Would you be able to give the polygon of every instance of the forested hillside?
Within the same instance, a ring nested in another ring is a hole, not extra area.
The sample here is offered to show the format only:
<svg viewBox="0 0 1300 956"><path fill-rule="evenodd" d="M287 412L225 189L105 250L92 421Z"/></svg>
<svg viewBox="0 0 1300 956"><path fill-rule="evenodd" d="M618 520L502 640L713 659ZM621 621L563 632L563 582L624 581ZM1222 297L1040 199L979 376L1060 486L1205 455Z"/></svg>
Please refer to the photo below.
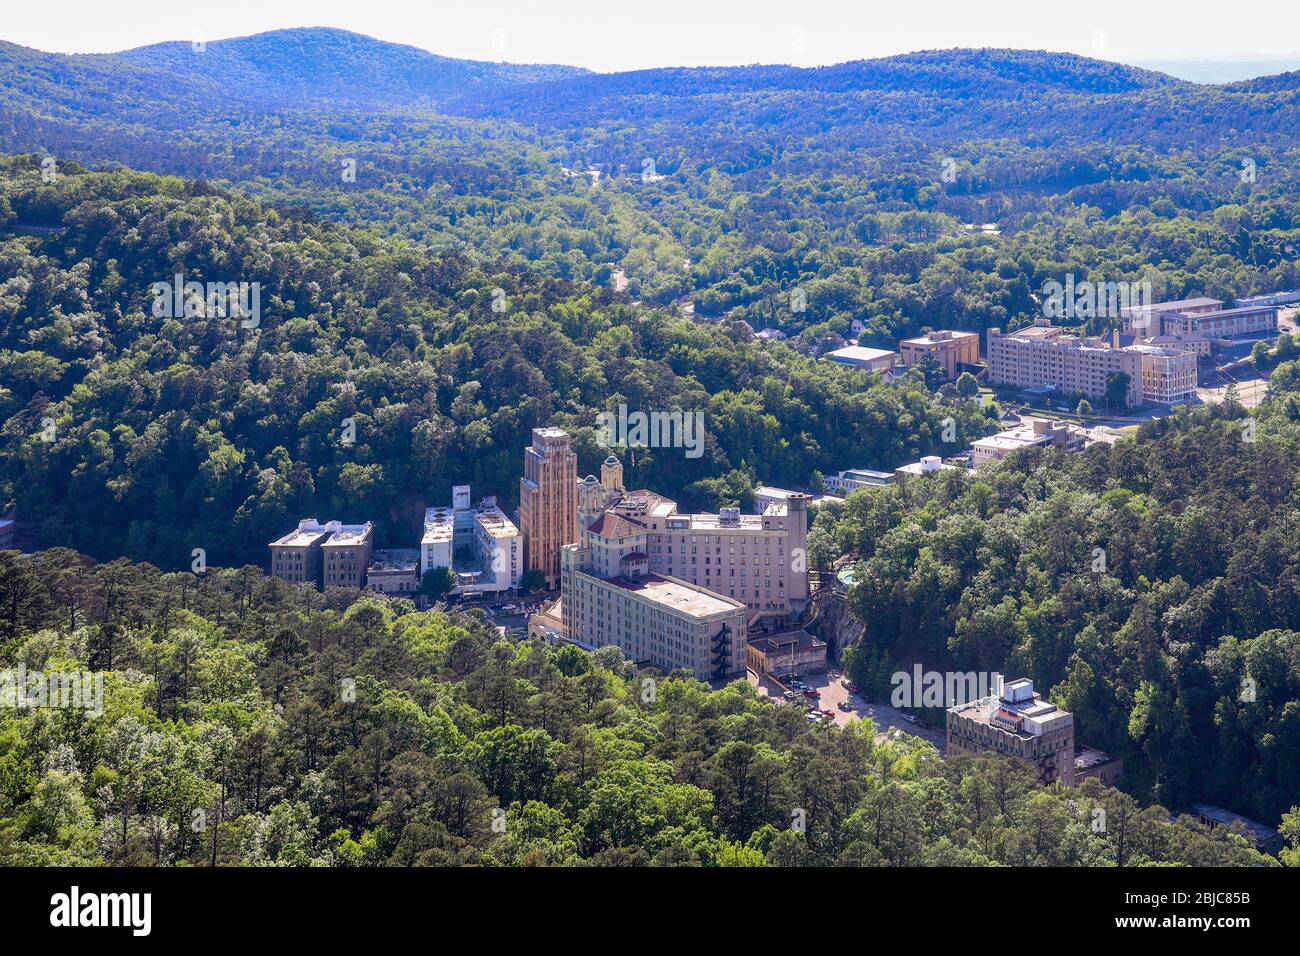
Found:
<svg viewBox="0 0 1300 956"><path fill-rule="evenodd" d="M734 314L755 326L844 335L855 317L868 321L875 346L939 325L976 329L1022 321L1043 281L1070 271L1114 281L1150 280L1157 296L1243 295L1300 285L1296 263L1300 112L1285 80L1210 88L1087 58L1022 51L941 51L806 70L779 66L562 75L562 70L452 61L338 31L284 31L211 45L201 55L180 44L99 58L60 58L14 47L0 65L0 149L211 179L274 203L289 202L438 249L455 248L549 276L604 285L622 268L631 296L664 305L689 297L700 315ZM998 223L999 237L971 236L963 224ZM804 292L805 311L788 308L795 287ZM435 94L455 84L455 102Z"/></svg>
<svg viewBox="0 0 1300 956"><path fill-rule="evenodd" d="M1024 765L996 756L939 760L931 744L905 734L879 740L871 723L810 727L798 709L759 700L745 680L713 692L685 674L640 674L611 647L597 653L501 640L479 615L449 617L344 591L307 595L252 568L193 577L120 561L88 568L66 551L26 558L0 552L0 664L46 670L107 670L102 718L73 709L0 710L0 865L62 864L323 865L776 865L1273 865L1224 828L1213 831L1093 782L1075 791L1040 788ZM1293 845L1300 840L1299 810L1287 825Z"/></svg>
<svg viewBox="0 0 1300 956"><path fill-rule="evenodd" d="M266 544L304 515L376 521L380 547L417 542L426 505L447 502L454 482L514 505L531 428L562 423L574 434L583 473L594 472L610 450L597 446L599 411L618 408L703 410L707 442L701 458L641 449L627 479L706 509L746 499L758 481L799 485L847 460L891 467L942 447L942 423L951 416L961 442L993 428L974 403L938 398L919 375L888 387L861 371L809 360L782 345L755 343L741 325L703 325L628 303L627 296L497 268L453 254L435 254L290 211L278 212L200 184L127 172L87 173L69 167L53 184L43 184L35 157L0 161L0 416L6 449L0 457L0 499L17 503L41 542L69 545L102 559L126 554L169 568L189 567L195 547L220 567L264 561ZM260 282L262 315L255 330L233 318L156 316L151 286L180 274L189 281Z"/></svg>
<svg viewBox="0 0 1300 956"><path fill-rule="evenodd" d="M1125 790L1175 807L1197 799L1229 805L1271 821L1296 802L1300 782L1300 363L1289 361L1273 372L1271 399L1252 416L1238 404L1181 410L1171 419L1143 426L1137 438L1080 453L1018 453L1000 465L879 491L859 492L817 516L809 553L818 564L845 550L861 556L850 602L868 628L866 641L851 652L850 669L873 696L888 697L890 673L919 661L927 669L990 670L1029 675L1074 715L1083 740L1125 759Z"/></svg>

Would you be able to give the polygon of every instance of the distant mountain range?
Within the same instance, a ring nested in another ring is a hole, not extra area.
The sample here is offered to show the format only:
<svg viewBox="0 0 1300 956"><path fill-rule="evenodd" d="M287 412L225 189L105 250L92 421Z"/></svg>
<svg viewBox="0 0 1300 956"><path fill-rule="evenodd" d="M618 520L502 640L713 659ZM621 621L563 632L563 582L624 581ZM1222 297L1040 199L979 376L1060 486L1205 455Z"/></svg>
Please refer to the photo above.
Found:
<svg viewBox="0 0 1300 956"><path fill-rule="evenodd" d="M1226 84L1300 70L1300 54L1254 57L1138 59L1131 62L1135 66L1160 72L1189 81L1208 84Z"/></svg>
<svg viewBox="0 0 1300 956"><path fill-rule="evenodd" d="M1107 143L1173 148L1300 144L1299 73L1206 87L1164 73L1070 54L996 49L926 51L815 68L773 65L719 68L672 68L601 74L567 66L506 64L454 59L336 29L304 27L194 45L174 41L111 54L55 55L0 41L0 151L50 151L88 161L114 160L158 171L207 176L283 174L285 164L259 161L257 150L273 134L282 147L290 135L303 144L381 143L387 151L400 150L409 130L445 117L510 122L543 135L554 134L585 150L601 140L630 148L629 139L735 155L735 144L752 140L754 156L769 155L787 143L817 137L851 149L908 141L924 148L982 140L1009 140L1035 146ZM168 145L158 132L177 134Z"/></svg>

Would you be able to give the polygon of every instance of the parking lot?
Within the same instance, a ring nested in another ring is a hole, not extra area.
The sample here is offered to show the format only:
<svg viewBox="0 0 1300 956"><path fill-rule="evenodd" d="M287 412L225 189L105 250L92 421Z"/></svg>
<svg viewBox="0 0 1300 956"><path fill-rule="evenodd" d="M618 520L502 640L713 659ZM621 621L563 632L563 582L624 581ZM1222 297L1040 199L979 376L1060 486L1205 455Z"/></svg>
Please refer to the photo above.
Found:
<svg viewBox="0 0 1300 956"><path fill-rule="evenodd" d="M909 721L902 712L884 703L868 702L860 695L852 693L843 684L839 672L829 672L822 674L803 674L800 679L819 694L818 709L831 710L835 724L845 726L853 720L869 717L876 723L878 739L882 739L893 729L926 739L936 746L942 756L946 751L945 731ZM748 678L762 694L784 703L783 690L775 681L765 675L761 680L750 670ZM842 701L848 704L849 710L840 710L839 705Z"/></svg>

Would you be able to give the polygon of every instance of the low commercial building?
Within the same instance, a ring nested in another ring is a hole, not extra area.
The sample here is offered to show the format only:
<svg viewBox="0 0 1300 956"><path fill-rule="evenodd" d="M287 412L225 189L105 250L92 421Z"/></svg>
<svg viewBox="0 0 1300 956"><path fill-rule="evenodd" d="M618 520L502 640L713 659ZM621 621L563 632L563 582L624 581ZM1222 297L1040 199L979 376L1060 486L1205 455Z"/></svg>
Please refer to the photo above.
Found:
<svg viewBox="0 0 1300 956"><path fill-rule="evenodd" d="M1195 802L1189 807L1190 813L1203 824L1212 828L1223 826L1231 827L1235 824L1239 824L1247 840L1256 850L1277 856L1285 844L1282 835L1276 830L1256 821L1217 806Z"/></svg>
<svg viewBox="0 0 1300 956"><path fill-rule="evenodd" d="M895 480L895 474L891 472L876 471L865 469L852 469L839 472L836 476L823 476L823 484L827 491L843 494L864 488L879 488L893 484Z"/></svg>
<svg viewBox="0 0 1300 956"><path fill-rule="evenodd" d="M852 366L873 372L885 372L894 366L898 357L897 352L852 345L829 352L822 358L826 360Z"/></svg>
<svg viewBox="0 0 1300 956"><path fill-rule="evenodd" d="M760 676L769 674L776 677L784 677L792 673L824 673L827 665L827 644L804 630L798 629L760 635L750 638L747 644L747 667Z"/></svg>
<svg viewBox="0 0 1300 956"><path fill-rule="evenodd" d="M930 357L943 367L948 378L957 378L961 366L973 366L979 364L979 334L974 332L947 330L936 330L927 335L901 340L898 346L903 365L909 368L925 357Z"/></svg>
<svg viewBox="0 0 1300 956"><path fill-rule="evenodd" d="M1035 447L1057 447L1072 451L1083 450L1087 433L1085 429L1065 422L1042 418L1025 418L1015 427L996 434L978 439L972 443L972 464L976 469L991 461L1000 460L1015 451Z"/></svg>
<svg viewBox="0 0 1300 956"><path fill-rule="evenodd" d="M1206 297L1194 297L1186 299L1126 306L1120 311L1124 333L1142 336L1156 336L1164 334L1163 321L1165 316L1200 314L1216 311L1224 305L1224 301Z"/></svg>
<svg viewBox="0 0 1300 956"><path fill-rule="evenodd" d="M1201 335L1210 339L1233 338L1249 335L1276 333L1278 328L1278 306L1249 306L1200 312L1186 312L1162 316L1161 334L1174 336Z"/></svg>
<svg viewBox="0 0 1300 956"><path fill-rule="evenodd" d="M1050 784L1058 781L1066 785L1074 784L1075 752L1073 715L1044 700L1034 692L1032 681L1021 679L1004 683L1001 692L949 708L946 713L947 754L995 752L1019 758L1032 766L1041 783Z"/></svg>
<svg viewBox="0 0 1300 956"><path fill-rule="evenodd" d="M1076 785L1088 778L1097 779L1104 785L1114 787L1123 774L1123 760L1092 747L1081 746L1076 749L1074 760L1074 777Z"/></svg>
<svg viewBox="0 0 1300 956"><path fill-rule="evenodd" d="M420 585L420 549L409 549L375 550L367 572L367 589L384 595L413 598L418 592Z"/></svg>
<svg viewBox="0 0 1300 956"><path fill-rule="evenodd" d="M16 520L11 514L0 518L0 551L7 550L15 550L17 546L16 541Z"/></svg>

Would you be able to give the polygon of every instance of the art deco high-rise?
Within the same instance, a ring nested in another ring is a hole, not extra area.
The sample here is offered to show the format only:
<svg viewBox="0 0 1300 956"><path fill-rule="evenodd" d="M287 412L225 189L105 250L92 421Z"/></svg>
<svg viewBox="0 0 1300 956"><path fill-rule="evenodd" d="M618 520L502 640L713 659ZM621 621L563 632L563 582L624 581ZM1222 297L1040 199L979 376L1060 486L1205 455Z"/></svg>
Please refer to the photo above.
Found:
<svg viewBox="0 0 1300 956"><path fill-rule="evenodd" d="M525 570L540 570L549 585L554 585L560 577L560 547L579 541L577 458L571 447L569 435L559 427L533 428L531 445L525 450L524 475L521 479L519 515L524 547Z"/></svg>

